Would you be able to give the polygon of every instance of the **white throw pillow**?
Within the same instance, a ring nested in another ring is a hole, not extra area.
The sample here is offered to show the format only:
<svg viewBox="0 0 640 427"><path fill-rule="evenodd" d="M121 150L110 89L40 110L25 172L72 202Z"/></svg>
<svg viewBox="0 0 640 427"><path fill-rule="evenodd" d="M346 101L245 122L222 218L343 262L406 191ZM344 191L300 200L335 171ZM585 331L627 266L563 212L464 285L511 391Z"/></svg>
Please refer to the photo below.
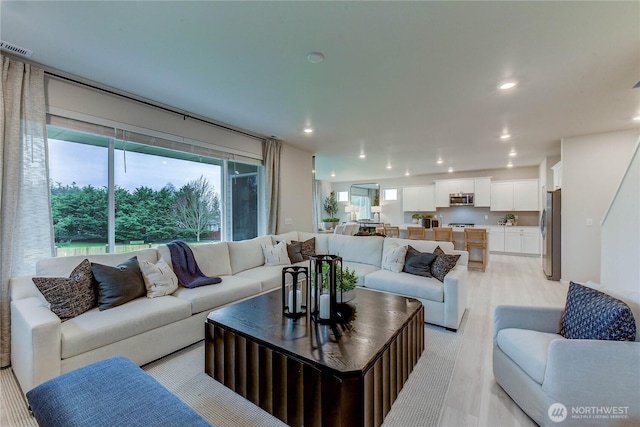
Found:
<svg viewBox="0 0 640 427"><path fill-rule="evenodd" d="M402 271L404 266L408 246L403 246L391 245L385 253L383 257L382 264L382 268L393 272L398 273Z"/></svg>
<svg viewBox="0 0 640 427"><path fill-rule="evenodd" d="M283 241L275 245L260 244L261 245L265 260L265 266L287 265L291 264L288 254L286 246L286 242Z"/></svg>
<svg viewBox="0 0 640 427"><path fill-rule="evenodd" d="M140 266L147 291L147 297L150 298L158 297L172 294L174 292L178 289L178 280L176 275L167 263L163 260L160 260L155 264L148 261L141 261Z"/></svg>

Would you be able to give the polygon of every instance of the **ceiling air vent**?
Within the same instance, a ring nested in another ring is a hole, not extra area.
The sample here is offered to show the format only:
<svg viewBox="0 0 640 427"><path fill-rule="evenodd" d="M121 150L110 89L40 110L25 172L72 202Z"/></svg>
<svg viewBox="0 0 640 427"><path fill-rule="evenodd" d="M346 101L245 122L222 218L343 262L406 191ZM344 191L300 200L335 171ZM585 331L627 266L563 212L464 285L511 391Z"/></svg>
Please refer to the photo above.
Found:
<svg viewBox="0 0 640 427"><path fill-rule="evenodd" d="M31 57L33 53L33 51L15 45L4 41L0 41L0 50L2 50L19 55L27 57Z"/></svg>

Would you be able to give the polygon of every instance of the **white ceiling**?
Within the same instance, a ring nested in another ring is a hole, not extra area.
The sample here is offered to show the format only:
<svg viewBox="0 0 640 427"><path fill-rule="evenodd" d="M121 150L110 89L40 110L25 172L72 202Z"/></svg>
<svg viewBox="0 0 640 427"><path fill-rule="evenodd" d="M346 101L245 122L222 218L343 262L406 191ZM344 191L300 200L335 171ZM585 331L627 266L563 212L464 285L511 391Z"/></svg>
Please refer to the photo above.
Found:
<svg viewBox="0 0 640 427"><path fill-rule="evenodd" d="M631 118L640 114L640 89L631 89L640 79L640 2L107 2L0 2L0 39L34 51L31 61L264 136L274 136L316 155L317 178L333 181L367 180L421 174L444 173L450 165L457 171L504 168L511 158L515 167L537 165L547 155L560 155L560 138L639 126ZM498 91L497 84L507 79L515 79L519 85L509 91ZM325 60L314 65L306 60L308 52L323 52ZM498 138L504 130L513 136L507 143ZM302 132L306 125L316 129L310 136ZM513 148L518 156L507 156Z"/></svg>

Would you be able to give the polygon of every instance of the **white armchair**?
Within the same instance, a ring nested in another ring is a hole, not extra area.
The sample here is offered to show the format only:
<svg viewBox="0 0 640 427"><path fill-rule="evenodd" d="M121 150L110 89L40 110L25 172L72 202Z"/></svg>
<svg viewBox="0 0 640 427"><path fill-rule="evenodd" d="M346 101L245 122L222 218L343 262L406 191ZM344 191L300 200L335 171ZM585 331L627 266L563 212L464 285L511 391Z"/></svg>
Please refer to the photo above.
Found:
<svg viewBox="0 0 640 427"><path fill-rule="evenodd" d="M563 425L640 425L640 342L566 339L558 334L563 312L563 307L535 307L499 306L495 308L494 331L493 369L495 380L523 410L537 423L544 426ZM559 424L561 416L567 417Z"/></svg>

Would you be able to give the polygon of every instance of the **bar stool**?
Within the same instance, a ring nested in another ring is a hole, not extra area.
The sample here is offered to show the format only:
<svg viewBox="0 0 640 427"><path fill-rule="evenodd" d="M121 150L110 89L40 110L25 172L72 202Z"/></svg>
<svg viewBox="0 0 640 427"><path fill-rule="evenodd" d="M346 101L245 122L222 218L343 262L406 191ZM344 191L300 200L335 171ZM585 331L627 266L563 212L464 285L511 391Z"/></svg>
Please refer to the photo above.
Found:
<svg viewBox="0 0 640 427"><path fill-rule="evenodd" d="M426 228L422 227L414 226L408 226L407 229L407 239L422 240L426 240Z"/></svg>
<svg viewBox="0 0 640 427"><path fill-rule="evenodd" d="M482 228L475 229L473 228L465 228L464 231L465 247L465 251L469 252L468 267L473 268L471 267L480 268L484 273L486 269L487 251L487 240L486 229ZM475 248L480 249L482 256L481 260L475 259L471 259L471 255L470 248Z"/></svg>
<svg viewBox="0 0 640 427"><path fill-rule="evenodd" d="M437 241L444 241L453 242L453 232L452 228L448 227L434 227L436 228L432 228L433 232L434 240Z"/></svg>
<svg viewBox="0 0 640 427"><path fill-rule="evenodd" d="M399 226L386 226L384 227L385 231L385 235L388 237L399 237L400 233Z"/></svg>
<svg viewBox="0 0 640 427"><path fill-rule="evenodd" d="M375 232L381 234L385 235L385 227L383 226L378 226L375 228Z"/></svg>

